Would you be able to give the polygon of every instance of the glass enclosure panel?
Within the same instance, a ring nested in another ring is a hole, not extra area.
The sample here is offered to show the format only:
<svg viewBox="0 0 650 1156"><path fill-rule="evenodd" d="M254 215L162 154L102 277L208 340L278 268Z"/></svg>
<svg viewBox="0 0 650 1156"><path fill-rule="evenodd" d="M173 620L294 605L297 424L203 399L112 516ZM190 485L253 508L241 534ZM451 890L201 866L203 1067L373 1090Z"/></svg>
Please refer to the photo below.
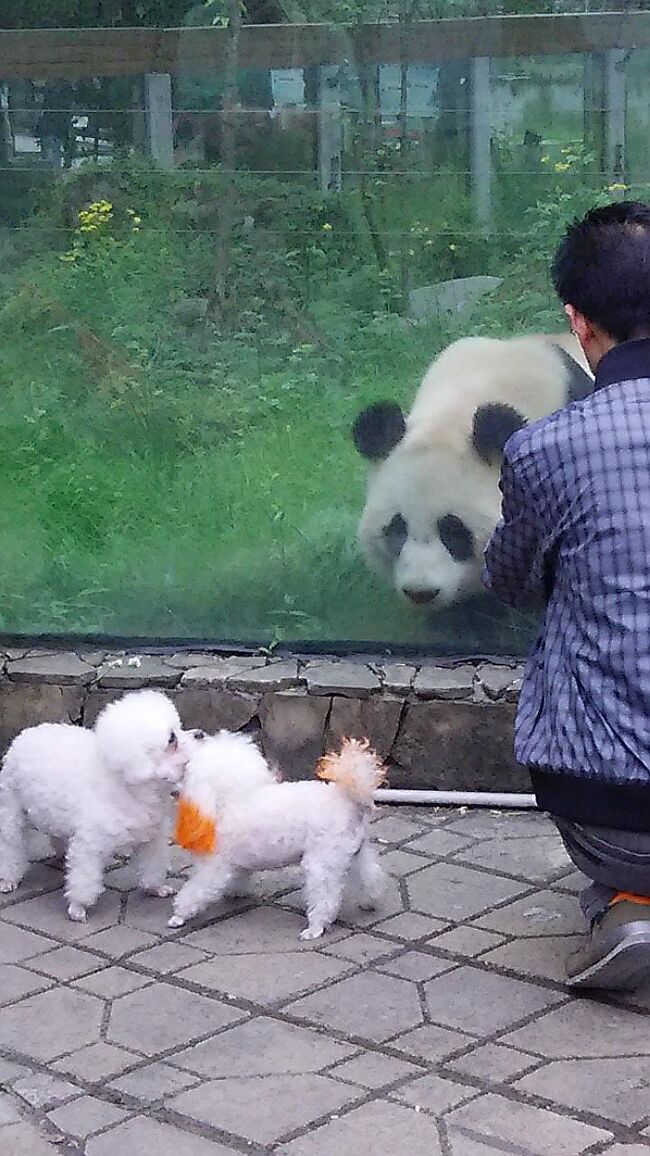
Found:
<svg viewBox="0 0 650 1156"><path fill-rule="evenodd" d="M550 281L549 259L566 222L593 204L624 196L647 198L650 181L650 15L637 3L614 15L598 4L502 5L444 3L372 10L359 5L307 7L296 23L280 8L268 17L226 1L183 8L183 28L0 29L0 361L3 401L0 413L0 633L90 635L379 649L415 648L439 654L524 653L536 629L535 619L505 610L480 590L481 553L499 512L498 446L484 463L473 449L469 381L486 404L491 400L480 347L466 349L464 365L439 381L431 418L415 417L401 443L397 406L407 415L427 367L447 345L464 337L567 333ZM357 452L351 431L361 411L379 401L392 404L369 423L375 462ZM551 411L566 384L560 359L547 392L526 419ZM389 475L379 453L393 454ZM515 383L512 405L526 392Z"/></svg>

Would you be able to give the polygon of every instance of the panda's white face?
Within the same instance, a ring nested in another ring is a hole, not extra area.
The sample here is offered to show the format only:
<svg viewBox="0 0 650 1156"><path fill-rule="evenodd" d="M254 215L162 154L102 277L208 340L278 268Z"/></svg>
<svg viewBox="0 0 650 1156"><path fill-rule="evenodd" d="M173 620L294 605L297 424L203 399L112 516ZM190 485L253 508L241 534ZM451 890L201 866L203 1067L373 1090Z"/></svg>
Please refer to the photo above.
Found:
<svg viewBox="0 0 650 1156"><path fill-rule="evenodd" d="M359 528L359 536L369 561L391 579L398 593L411 604L438 610L480 590L484 547L499 516L498 470L477 458L468 443L467 453L460 456L443 447L419 449L398 446L385 460L373 468L369 482L367 501Z"/></svg>

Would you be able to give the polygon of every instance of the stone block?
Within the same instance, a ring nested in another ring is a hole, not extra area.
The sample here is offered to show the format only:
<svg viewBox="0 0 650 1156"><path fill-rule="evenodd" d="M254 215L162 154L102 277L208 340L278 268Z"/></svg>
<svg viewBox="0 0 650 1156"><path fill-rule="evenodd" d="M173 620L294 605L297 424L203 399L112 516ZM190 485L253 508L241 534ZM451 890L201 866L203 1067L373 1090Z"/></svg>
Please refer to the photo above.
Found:
<svg viewBox="0 0 650 1156"><path fill-rule="evenodd" d="M501 698L517 676L513 667L486 663L480 665L476 671L478 683L483 689L488 698L495 700Z"/></svg>
<svg viewBox="0 0 650 1156"><path fill-rule="evenodd" d="M98 670L98 683L101 688L137 689L145 686L165 688L174 688L179 680L178 671L164 663L162 659L146 655L124 657L118 661L106 661Z"/></svg>
<svg viewBox="0 0 650 1156"><path fill-rule="evenodd" d="M391 759L395 766L390 773L391 786L459 790L507 791L528 792L531 788L528 774L515 764L513 750L514 708L508 704L479 704L440 702L407 703L398 736L391 753Z"/></svg>
<svg viewBox="0 0 650 1156"><path fill-rule="evenodd" d="M73 653L63 653L21 659L7 664L7 674L14 682L53 684L61 686L66 685L86 685L96 678L96 669Z"/></svg>
<svg viewBox="0 0 650 1156"><path fill-rule="evenodd" d="M355 699L335 695L332 699L331 709L328 720L325 741L326 749L331 750L339 747L343 737L368 738L373 746L382 757L388 757L396 737L403 708L402 700L384 695L366 699Z"/></svg>
<svg viewBox="0 0 650 1156"><path fill-rule="evenodd" d="M266 692L283 690L298 686L299 682L298 662L295 658L281 661L271 662L267 665L253 668L249 671L244 671L228 678L228 686L234 689Z"/></svg>
<svg viewBox="0 0 650 1156"><path fill-rule="evenodd" d="M3 681L0 685L0 750L4 750L15 736L24 728L46 722L76 722L80 717L84 691L79 687L65 687L44 683L25 684Z"/></svg>
<svg viewBox="0 0 650 1156"><path fill-rule="evenodd" d="M418 667L410 664L400 663L381 663L376 666L383 688L392 694L405 695L410 691L414 679L418 671Z"/></svg>
<svg viewBox="0 0 650 1156"><path fill-rule="evenodd" d="M357 698L364 698L380 689L379 677L364 663L358 662L328 660L330 661L308 663L302 673L310 695L339 695Z"/></svg>
<svg viewBox="0 0 650 1156"><path fill-rule="evenodd" d="M421 668L414 679L413 688L418 697L425 699L458 700L472 698L476 671L474 667L469 665L454 667L446 667L426 666Z"/></svg>
<svg viewBox="0 0 650 1156"><path fill-rule="evenodd" d="M95 688L91 688L87 694L83 707L83 724L87 727L92 727L102 709L109 703L122 697L123 691L117 689L107 690L102 690Z"/></svg>
<svg viewBox="0 0 650 1156"><path fill-rule="evenodd" d="M284 778L295 779L313 776L316 763L323 753L325 726L330 707L329 699L306 695L302 690L289 690L263 696L259 712L262 728L262 747L267 758L278 765Z"/></svg>
<svg viewBox="0 0 650 1156"><path fill-rule="evenodd" d="M81 1096L70 1103L59 1108L50 1114L50 1120L64 1133L82 1139L109 1126L117 1123L124 1119L126 1113L112 1104L103 1101L91 1096Z"/></svg>
<svg viewBox="0 0 650 1156"><path fill-rule="evenodd" d="M213 655L210 664L202 663L186 669L181 678L181 686L193 689L200 689L208 687L223 686L230 680L256 669L264 669L267 660L260 656L256 658L247 656L227 658Z"/></svg>
<svg viewBox="0 0 650 1156"><path fill-rule="evenodd" d="M447 321L470 312L482 295L494 291L502 282L502 278L488 275L475 275L470 277L456 278L413 289L409 292L409 315L415 320L427 321L432 320Z"/></svg>
<svg viewBox="0 0 650 1156"><path fill-rule="evenodd" d="M213 687L200 689L181 688L171 695L176 705L184 727L189 729L199 727L211 734L221 729L240 730L252 721L258 710L259 700L257 696L231 690L224 687Z"/></svg>

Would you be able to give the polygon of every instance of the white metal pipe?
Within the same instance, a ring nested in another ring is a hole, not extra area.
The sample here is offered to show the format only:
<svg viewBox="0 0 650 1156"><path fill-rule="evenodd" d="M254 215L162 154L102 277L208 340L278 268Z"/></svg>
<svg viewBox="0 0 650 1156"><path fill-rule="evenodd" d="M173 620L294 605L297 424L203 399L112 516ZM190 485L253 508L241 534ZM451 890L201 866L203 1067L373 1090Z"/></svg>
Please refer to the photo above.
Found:
<svg viewBox="0 0 650 1156"><path fill-rule="evenodd" d="M537 807L536 800L533 794L450 791L427 789L398 789L384 788L376 791L375 798L378 803L395 803L418 804L434 806L460 806L516 809L528 809Z"/></svg>

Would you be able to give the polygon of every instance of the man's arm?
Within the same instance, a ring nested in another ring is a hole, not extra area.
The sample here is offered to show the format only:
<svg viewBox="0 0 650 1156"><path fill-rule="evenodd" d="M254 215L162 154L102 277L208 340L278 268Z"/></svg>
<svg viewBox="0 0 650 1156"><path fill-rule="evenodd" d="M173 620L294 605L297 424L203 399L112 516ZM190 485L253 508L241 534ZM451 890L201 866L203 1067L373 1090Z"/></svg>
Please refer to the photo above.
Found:
<svg viewBox="0 0 650 1156"><path fill-rule="evenodd" d="M552 547L521 469L513 464L506 453L503 460L500 482L502 497L502 510L501 519L487 545L484 557L485 563L482 578L485 587L511 606L523 609L539 607L549 600L552 584Z"/></svg>

